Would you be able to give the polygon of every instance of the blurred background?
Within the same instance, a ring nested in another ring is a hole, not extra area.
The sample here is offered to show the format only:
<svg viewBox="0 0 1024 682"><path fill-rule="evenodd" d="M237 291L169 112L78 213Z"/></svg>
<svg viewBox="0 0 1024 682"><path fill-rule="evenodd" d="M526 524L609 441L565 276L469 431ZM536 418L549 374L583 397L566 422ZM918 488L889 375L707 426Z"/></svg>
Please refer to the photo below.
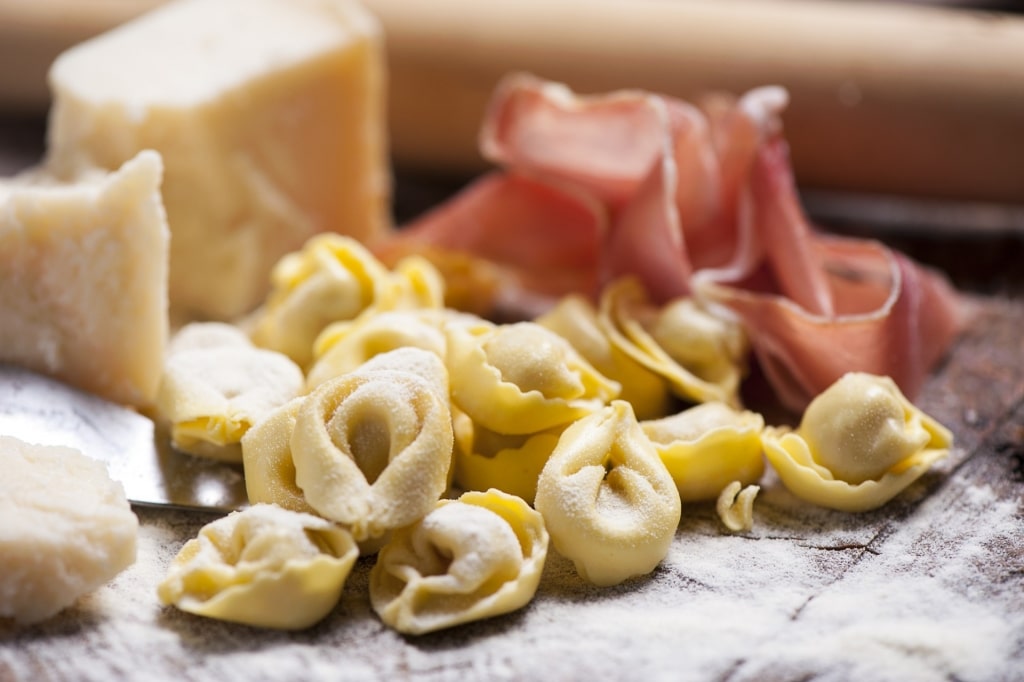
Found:
<svg viewBox="0 0 1024 682"><path fill-rule="evenodd" d="M402 222L444 199L486 166L477 151L476 136L486 103L498 78L511 71L529 71L587 93L637 87L689 99L711 91L740 92L763 84L783 84L791 94L784 121L804 206L818 225L837 232L874 236L949 272L959 286L989 292L1020 293L1024 250L1024 2L782 0L362 0L384 26L390 70L389 119L396 184L395 220ZM36 163L43 155L49 98L45 74L54 57L68 47L162 4L162 0L0 0L0 177Z"/></svg>

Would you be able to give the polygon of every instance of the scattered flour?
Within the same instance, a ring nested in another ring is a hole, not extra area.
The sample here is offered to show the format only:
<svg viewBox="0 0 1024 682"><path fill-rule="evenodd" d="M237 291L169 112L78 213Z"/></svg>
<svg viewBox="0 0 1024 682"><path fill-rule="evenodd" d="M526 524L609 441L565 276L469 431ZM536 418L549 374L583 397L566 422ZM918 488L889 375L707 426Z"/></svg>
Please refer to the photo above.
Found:
<svg viewBox="0 0 1024 682"><path fill-rule="evenodd" d="M755 531L738 535L725 533L711 505L687 507L667 559L649 577L602 589L581 582L569 560L551 553L536 598L527 608L507 615L420 637L405 638L384 626L369 608L367 582L372 559L357 562L339 606L321 625L300 633L270 632L201 619L159 606L154 589L178 549L209 518L143 511L138 563L64 615L27 631L0 630L0 681L136 679L140 669L152 680L251 682L263 680L412 680L416 682L484 680L643 680L649 682L800 680L898 682L938 681L991 682L1020 679L1024 663L1024 520L1015 501L998 498L991 489L972 486L954 476L903 522L886 513L853 517L840 513L814 514L804 527L789 519L789 500L770 490L755 506Z"/></svg>

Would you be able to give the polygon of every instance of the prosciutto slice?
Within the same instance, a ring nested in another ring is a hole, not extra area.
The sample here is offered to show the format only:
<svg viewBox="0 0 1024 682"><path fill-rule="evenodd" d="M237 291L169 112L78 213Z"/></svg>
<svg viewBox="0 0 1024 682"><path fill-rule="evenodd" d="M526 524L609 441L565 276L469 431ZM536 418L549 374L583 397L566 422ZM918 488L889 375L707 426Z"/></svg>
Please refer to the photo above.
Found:
<svg viewBox="0 0 1024 682"><path fill-rule="evenodd" d="M737 317L744 325L759 361L783 405L797 412L847 370L891 376L912 399L961 326L959 299L944 278L879 243L820 234L806 217L798 199L780 119L789 95L780 87L760 87L737 98L717 95L697 105L653 93L626 91L579 97L563 85L515 74L497 87L480 133L481 152L499 167L435 210L401 230L378 248L379 253L425 249L477 258L502 272L502 298L489 301L531 316L569 292L596 296L605 284L626 274L639 278L655 303L689 295Z"/></svg>

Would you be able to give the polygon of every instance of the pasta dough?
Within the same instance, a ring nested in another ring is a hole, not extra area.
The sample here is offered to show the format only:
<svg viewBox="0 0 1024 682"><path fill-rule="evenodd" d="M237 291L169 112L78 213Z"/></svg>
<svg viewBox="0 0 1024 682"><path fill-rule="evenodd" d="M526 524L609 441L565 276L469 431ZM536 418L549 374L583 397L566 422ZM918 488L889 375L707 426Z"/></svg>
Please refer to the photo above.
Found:
<svg viewBox="0 0 1024 682"><path fill-rule="evenodd" d="M565 425L560 425L547 430L531 434L499 434L473 422L468 416L456 409L453 413L453 427L455 438L453 482L461 489L481 491L496 488L519 497L532 504L536 495L537 481L540 473L557 444Z"/></svg>
<svg viewBox="0 0 1024 682"><path fill-rule="evenodd" d="M695 406L670 417L642 422L643 431L650 438L676 484L683 501L714 500L726 485L735 480L744 485L755 483L761 478L765 468L761 439L764 423L763 417L755 412L737 410L724 403L715 401Z"/></svg>
<svg viewBox="0 0 1024 682"><path fill-rule="evenodd" d="M453 445L453 436L444 364L431 352L411 348L378 355L364 367L324 383L304 399L296 414L290 445L297 481L308 503L322 515L348 527L359 542L381 537L390 530L412 523L427 513L447 488Z"/></svg>
<svg viewBox="0 0 1024 682"><path fill-rule="evenodd" d="M920 477L932 464L948 455L953 439L950 431L909 402L891 378L861 373L848 373L814 399L808 407L796 432L781 428L766 430L763 439L766 455L786 487L801 499L823 506L850 512L866 511L883 505Z"/></svg>
<svg viewBox="0 0 1024 682"><path fill-rule="evenodd" d="M541 325L530 321L504 325L451 325L447 327L447 363L451 380L452 402L479 424L500 434L528 434L568 423L601 407L618 394L619 385L603 376L581 357L566 340Z"/></svg>
<svg viewBox="0 0 1024 682"><path fill-rule="evenodd" d="M284 629L302 629L313 625L329 613L339 599L345 582L358 555L358 549L348 532L321 518L288 510L272 505L258 504L209 523L200 530L198 537L187 542L173 561L164 580L158 587L158 595L163 603L197 615L255 626Z"/></svg>
<svg viewBox="0 0 1024 682"><path fill-rule="evenodd" d="M157 399L159 418L170 425L172 444L176 449L196 455L231 461L242 461L240 442L247 430L301 392L304 380L301 369L283 354L254 347L243 334L236 335L221 323L192 323L181 330L170 346Z"/></svg>
<svg viewBox="0 0 1024 682"><path fill-rule="evenodd" d="M716 501L716 512L725 527L733 532L750 531L753 525L753 502L760 489L758 485L749 485L745 487L738 481L733 481L722 490Z"/></svg>
<svg viewBox="0 0 1024 682"><path fill-rule="evenodd" d="M497 490L467 492L456 500L442 500L421 520L396 532L391 540L381 551L370 575L370 594L372 606L386 624L403 633L420 634L510 612L527 604L535 594L546 558L549 539L542 517L521 499Z"/></svg>
<svg viewBox="0 0 1024 682"><path fill-rule="evenodd" d="M406 347L415 347L430 351L444 359L446 346L445 336L442 327L445 313L435 310L403 310L378 312L362 316L352 321L332 323L317 339L317 359L308 372L306 381L307 389L311 390L329 379L352 371L378 354Z"/></svg>
<svg viewBox="0 0 1024 682"><path fill-rule="evenodd" d="M569 341L577 351L601 373L622 386L618 398L630 402L638 419L651 419L661 417L669 413L671 398L667 382L663 377L649 369L611 342L609 335L599 320L597 310L587 299L577 295L563 297L549 312L536 319L537 323L550 329Z"/></svg>
<svg viewBox="0 0 1024 682"><path fill-rule="evenodd" d="M354 239L328 233L312 237L301 250L283 256L274 267L271 274L272 289L265 304L252 319L252 339L257 345L282 352L304 367L312 361L314 341L324 328L335 321L352 319L379 299L387 288L388 270L367 249Z"/></svg>
<svg viewBox="0 0 1024 682"><path fill-rule="evenodd" d="M745 372L748 343L741 326L733 320L713 315L689 298L676 299L660 307L649 302L645 291L637 279L625 278L608 285L602 294L599 313L601 324L617 348L667 381L676 395L685 400L696 402L722 401L734 406L739 404L739 386Z"/></svg>
<svg viewBox="0 0 1024 682"><path fill-rule="evenodd" d="M675 484L651 443L643 433L629 404L623 401L613 401L610 405L574 423L563 434L539 477L535 506L542 515L557 551L572 560L581 577L599 586L609 586L652 571L667 553L680 519L681 503Z"/></svg>
<svg viewBox="0 0 1024 682"><path fill-rule="evenodd" d="M10 618L19 623L35 623L51 617L72 604L81 596L104 584L135 561L138 520L131 510L121 484L111 480L103 464L71 448L30 444L11 437L0 436L0 560L0 618Z"/></svg>

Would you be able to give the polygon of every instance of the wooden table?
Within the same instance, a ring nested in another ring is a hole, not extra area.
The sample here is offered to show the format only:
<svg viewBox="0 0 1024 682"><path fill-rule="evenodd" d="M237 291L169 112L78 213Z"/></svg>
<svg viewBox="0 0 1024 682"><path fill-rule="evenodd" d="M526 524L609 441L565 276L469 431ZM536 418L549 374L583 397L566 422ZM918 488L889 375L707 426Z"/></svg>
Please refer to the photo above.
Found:
<svg viewBox="0 0 1024 682"><path fill-rule="evenodd" d="M731 536L719 523L711 505L688 505L668 558L650 577L605 590L583 584L565 559L551 555L536 599L521 612L418 638L405 638L384 627L369 608L366 579L373 559L360 559L333 614L311 630L298 633L265 631L196 618L158 604L155 589L174 553L211 518L178 512L138 509L141 526L138 562L118 577L49 622L23 629L0 623L0 682L63 680L418 680L920 680L1007 681L1024 679L1024 304L1020 266L1021 232L1012 230L996 235L946 235L940 240L919 230L890 237L924 260L947 265L978 310L978 316L927 385L919 404L955 432L954 453L897 499L877 512L853 515L816 509L794 498L769 474L755 505L755 528L749 533ZM0 174L37 160L42 151L42 120L6 119L0 125ZM425 205L438 189L400 180L403 212Z"/></svg>

